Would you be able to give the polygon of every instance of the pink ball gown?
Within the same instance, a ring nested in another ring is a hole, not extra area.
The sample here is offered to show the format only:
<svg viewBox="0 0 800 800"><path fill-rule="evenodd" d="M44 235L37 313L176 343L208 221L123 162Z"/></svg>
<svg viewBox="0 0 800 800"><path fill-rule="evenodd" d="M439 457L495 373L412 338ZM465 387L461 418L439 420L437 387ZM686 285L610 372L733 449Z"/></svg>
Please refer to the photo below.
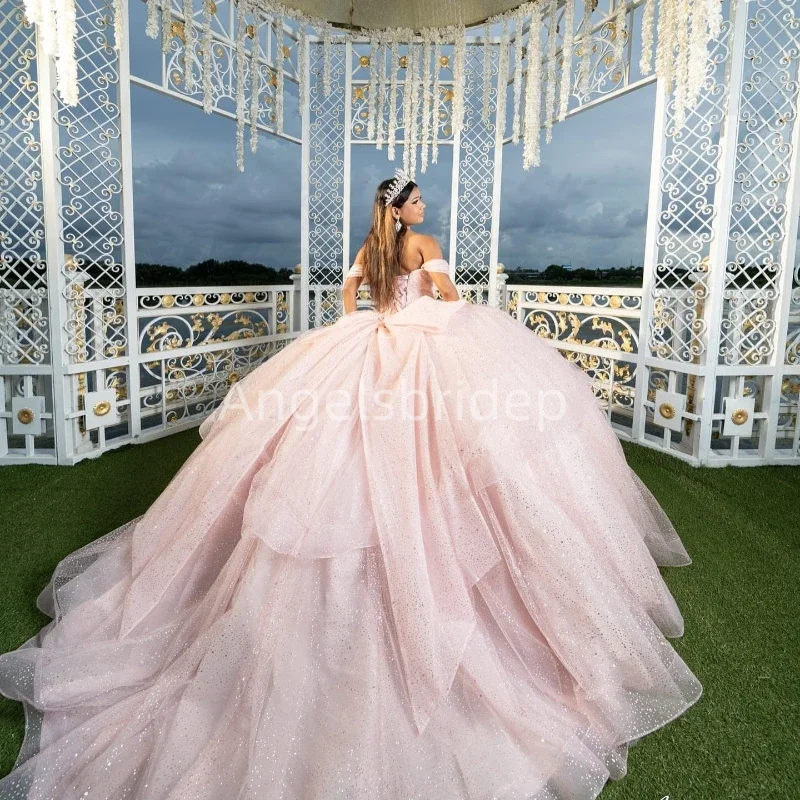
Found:
<svg viewBox="0 0 800 800"><path fill-rule="evenodd" d="M0 656L0 692L25 704L27 736L14 769L0 781L1 800L558 800L596 798L607 781L625 775L629 744L673 720L701 697L702 686L666 638L683 635L683 618L657 567L691 563L669 519L631 469L583 371L499 308L435 300L430 271L448 269L440 258L397 279L397 305L391 312L353 311L327 327L308 330L237 384L199 430L204 440L145 514L63 559L36 603L54 619L22 647ZM524 412L522 399L544 397L567 400L546 410L546 425Z"/></svg>

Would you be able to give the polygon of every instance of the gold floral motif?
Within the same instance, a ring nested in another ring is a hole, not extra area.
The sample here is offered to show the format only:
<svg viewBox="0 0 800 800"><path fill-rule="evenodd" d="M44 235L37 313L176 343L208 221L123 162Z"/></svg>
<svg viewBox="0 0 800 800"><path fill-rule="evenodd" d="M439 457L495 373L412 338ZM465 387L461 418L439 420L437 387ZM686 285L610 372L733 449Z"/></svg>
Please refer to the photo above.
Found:
<svg viewBox="0 0 800 800"><path fill-rule="evenodd" d="M239 377L237 373L233 372L227 377L227 382L229 385L234 383L238 381Z"/></svg>
<svg viewBox="0 0 800 800"><path fill-rule="evenodd" d="M196 306L200 306L204 304L205 298L202 293L198 293L193 296L192 302Z"/></svg>
<svg viewBox="0 0 800 800"><path fill-rule="evenodd" d="M282 48L284 58L289 59L291 54L289 47L284 45Z"/></svg>
<svg viewBox="0 0 800 800"><path fill-rule="evenodd" d="M449 57L445 55L440 57L440 66L445 68L449 66Z"/></svg>
<svg viewBox="0 0 800 800"><path fill-rule="evenodd" d="M620 296L616 295L612 295L609 299L609 307L616 309L620 308L622 304L622 300Z"/></svg>
<svg viewBox="0 0 800 800"><path fill-rule="evenodd" d="M209 11L211 14L215 14L217 10L217 6L214 0L209 0Z"/></svg>
<svg viewBox="0 0 800 800"><path fill-rule="evenodd" d="M370 64L370 60L369 56L363 55L359 58L359 62L360 66L364 67L368 67Z"/></svg>
<svg viewBox="0 0 800 800"><path fill-rule="evenodd" d="M594 299L593 295L589 294L583 294L582 301L583 305L588 307L593 305Z"/></svg>
<svg viewBox="0 0 800 800"><path fill-rule="evenodd" d="M185 44L185 32L183 23L175 20L172 20L170 27L170 36L176 36L182 40Z"/></svg>
<svg viewBox="0 0 800 800"><path fill-rule="evenodd" d="M407 56L404 55L399 58L399 64L400 68L405 69L407 68Z"/></svg>
<svg viewBox="0 0 800 800"><path fill-rule="evenodd" d="M743 409L736 409L731 415L731 420L734 424L738 425L742 425L748 420L749 416L747 410Z"/></svg>
<svg viewBox="0 0 800 800"><path fill-rule="evenodd" d="M228 293L225 293L221 294L219 299L221 304L229 304L231 301L231 295Z"/></svg>
<svg viewBox="0 0 800 800"><path fill-rule="evenodd" d="M354 101L358 99L365 100L364 86L357 86L353 88L353 99Z"/></svg>
<svg viewBox="0 0 800 800"><path fill-rule="evenodd" d="M35 414L33 410L29 408L21 408L17 414L17 418L19 422L26 425L32 423L35 418Z"/></svg>
<svg viewBox="0 0 800 800"><path fill-rule="evenodd" d="M110 401L106 400L102 400L94 404L92 410L95 416L99 416L98 417L107 415L111 410L111 405Z"/></svg>
<svg viewBox="0 0 800 800"><path fill-rule="evenodd" d="M175 300L174 296L170 295L165 295L162 299L162 306L165 308L170 308L174 306Z"/></svg>
<svg viewBox="0 0 800 800"><path fill-rule="evenodd" d="M560 293L558 296L558 303L564 305L568 304L568 295L565 293Z"/></svg>
<svg viewBox="0 0 800 800"><path fill-rule="evenodd" d="M660 404L659 409L660 415L666 419L671 419L675 417L676 411L674 406L670 403L665 402Z"/></svg>
<svg viewBox="0 0 800 800"><path fill-rule="evenodd" d="M452 90L447 90L444 95L443 100L443 102L448 102L453 100L454 94Z"/></svg>
<svg viewBox="0 0 800 800"><path fill-rule="evenodd" d="M255 35L255 30L254 25L250 24L246 26L246 31L248 38L253 39L254 39Z"/></svg>

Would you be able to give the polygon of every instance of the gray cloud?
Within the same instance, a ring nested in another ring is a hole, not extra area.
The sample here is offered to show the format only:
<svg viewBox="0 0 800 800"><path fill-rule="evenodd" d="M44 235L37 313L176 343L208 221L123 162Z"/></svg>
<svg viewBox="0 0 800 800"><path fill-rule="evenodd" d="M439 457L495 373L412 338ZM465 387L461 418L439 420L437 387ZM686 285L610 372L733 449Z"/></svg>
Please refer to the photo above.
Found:
<svg viewBox="0 0 800 800"><path fill-rule="evenodd" d="M235 126L232 120L207 114L183 102L134 86L132 91L133 115L134 197L137 259L184 266L206 258L241 259L289 268L300 260L300 146L262 134L257 155L251 153L246 141L244 174L235 167ZM643 261L655 91L652 85L555 124L550 144L541 133L542 165L525 172L521 166L522 145L506 145L503 155L499 258L507 267L543 268L550 263L571 263L575 267L614 267ZM403 161L400 147L394 162L368 144L352 147L350 260L363 241L370 221L373 192ZM447 258L449 254L452 149L440 146L439 162L417 176L428 211L421 231L437 237ZM144 12L134 3L131 22L132 71L154 81L153 60L158 45L144 36ZM297 125L291 99L286 110L288 122Z"/></svg>

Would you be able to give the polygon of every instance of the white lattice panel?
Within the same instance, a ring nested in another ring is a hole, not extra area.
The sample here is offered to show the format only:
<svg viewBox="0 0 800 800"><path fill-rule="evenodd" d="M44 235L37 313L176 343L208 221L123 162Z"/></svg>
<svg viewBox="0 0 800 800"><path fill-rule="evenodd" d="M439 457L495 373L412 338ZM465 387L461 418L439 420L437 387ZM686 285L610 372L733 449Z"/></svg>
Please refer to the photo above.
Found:
<svg viewBox="0 0 800 800"><path fill-rule="evenodd" d="M457 217L455 245L455 282L488 286L489 279L493 217L493 191L495 163L495 114L497 103L498 46L492 46L491 69L494 83L489 94L490 115L488 123L482 119L484 61L484 48L478 44L466 47L465 69L464 120L458 151L458 179L457 196L452 201L457 204Z"/></svg>
<svg viewBox="0 0 800 800"><path fill-rule="evenodd" d="M123 237L121 144L117 54L113 46L113 31L105 19L110 10L103 0L79 0L76 11L76 55L82 83L81 102L73 107L63 105L54 97L58 130L57 154L61 192L61 235L66 256L62 271L65 284L64 294L70 313L65 325L67 352L78 361L92 362L128 354L125 304L125 268L123 264Z"/></svg>
<svg viewBox="0 0 800 800"><path fill-rule="evenodd" d="M42 176L35 32L33 26L25 24L22 8L15 0L1 0L0 5L0 88L3 110L0 120L0 268L0 364L42 364L50 361L49 324L47 309L47 278L44 211L42 196Z"/></svg>
<svg viewBox="0 0 800 800"><path fill-rule="evenodd" d="M310 107L308 182L308 267L309 297L308 305L309 327L331 324L338 318L340 311L337 286L341 286L344 250L345 183L344 168L346 137L348 133L345 90L345 80L347 68L347 47L343 44L331 45L330 72L331 92L324 95L324 53L322 44L311 44L309 48L310 66L309 102Z"/></svg>
<svg viewBox="0 0 800 800"><path fill-rule="evenodd" d="M706 333L709 327L704 312L709 290L709 254L719 208L714 204L720 175L720 137L727 96L725 65L730 56L730 21L725 21L706 65L706 78L699 103L688 115L684 126L677 130L674 123L674 98L670 97L666 108L664 129L665 145L660 167L660 207L658 211L656 241L657 255L651 283L652 313L649 323L648 352L659 359L687 363L704 363L706 356Z"/></svg>
<svg viewBox="0 0 800 800"><path fill-rule="evenodd" d="M725 266L724 308L719 349L719 363L751 365L769 363L775 349L776 325L776 308L785 274L794 265L781 263L781 254L789 222L787 189L794 153L791 140L798 108L798 64L800 60L800 19L797 15L799 5L793 0L758 0L749 4L744 69L738 123L734 193L731 209L729 248Z"/></svg>

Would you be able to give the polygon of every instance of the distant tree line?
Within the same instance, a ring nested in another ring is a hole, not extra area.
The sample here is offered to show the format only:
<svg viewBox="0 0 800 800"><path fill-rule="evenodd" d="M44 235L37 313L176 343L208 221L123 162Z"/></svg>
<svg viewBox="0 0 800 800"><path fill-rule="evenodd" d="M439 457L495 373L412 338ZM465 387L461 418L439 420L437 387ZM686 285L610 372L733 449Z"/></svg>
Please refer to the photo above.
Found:
<svg viewBox="0 0 800 800"><path fill-rule="evenodd" d="M601 269L578 268L572 269L556 264L552 264L543 270L532 270L521 267L508 270L508 283L556 285L571 284L584 286L603 285L641 287L643 282L643 267L633 267Z"/></svg>
<svg viewBox="0 0 800 800"><path fill-rule="evenodd" d="M141 287L246 285L289 284L293 273L292 268L274 268L239 260L220 261L209 259L186 268L150 263L136 263L136 284ZM604 269L572 268L552 263L545 270L534 270L522 267L507 267L509 282L517 284L600 285L641 287L643 280L643 266ZM45 280L46 264L28 255L15 262L12 251L7 251L6 265L0 264L0 284L10 288L23 287L32 283L34 275L41 276L36 281ZM90 285L98 287L118 286L124 277L121 265L87 261L76 268L88 275ZM771 280L769 265L752 264L738 269L736 275L727 277L726 286L761 288ZM664 287L675 285L692 285L688 270L677 265L661 276L660 285Z"/></svg>
<svg viewBox="0 0 800 800"><path fill-rule="evenodd" d="M149 263L136 263L136 282L139 287L186 286L242 285L289 284L294 270L286 268L277 269L259 264L239 260L223 261L210 259L185 268Z"/></svg>

